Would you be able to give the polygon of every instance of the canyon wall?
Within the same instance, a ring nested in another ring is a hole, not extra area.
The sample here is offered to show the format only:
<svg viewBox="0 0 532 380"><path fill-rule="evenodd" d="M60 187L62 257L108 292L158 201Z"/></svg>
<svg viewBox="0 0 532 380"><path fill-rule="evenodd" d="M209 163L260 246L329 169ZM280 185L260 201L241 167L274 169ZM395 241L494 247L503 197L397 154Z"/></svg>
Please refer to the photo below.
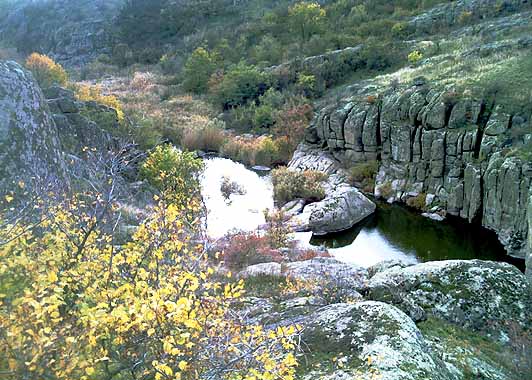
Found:
<svg viewBox="0 0 532 380"><path fill-rule="evenodd" d="M532 179L532 162L530 149L532 140L532 119L526 112L512 113L497 103L497 99L483 99L474 95L460 96L451 91L435 89L420 80L410 88L392 89L379 93L360 92L352 97L324 107L318 112L306 135L306 142L330 151L344 166L349 167L368 161L376 160L380 163L375 185L375 195L391 202L406 202L411 198L423 199L426 210L457 216L482 225L496 232L510 255L522 258L530 254L529 236L529 191Z"/></svg>

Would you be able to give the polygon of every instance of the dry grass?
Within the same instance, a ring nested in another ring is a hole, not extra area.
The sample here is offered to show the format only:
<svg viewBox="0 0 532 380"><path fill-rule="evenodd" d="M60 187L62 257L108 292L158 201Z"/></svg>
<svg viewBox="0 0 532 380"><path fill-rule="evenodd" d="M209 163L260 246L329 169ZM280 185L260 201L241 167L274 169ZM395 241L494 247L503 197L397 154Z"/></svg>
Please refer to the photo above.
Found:
<svg viewBox="0 0 532 380"><path fill-rule="evenodd" d="M140 144L147 148L163 140L169 140L176 144L181 144L183 138L186 134L190 142L192 131L202 130L212 122L216 113L210 105L200 98L181 93L178 87L164 84L165 78L157 74L147 71L143 72L139 71L130 76L114 77L107 77L97 82L93 81L87 83L99 85L103 94L116 96L122 103L124 112L136 127L136 138ZM211 133L208 147L216 145L215 133Z"/></svg>

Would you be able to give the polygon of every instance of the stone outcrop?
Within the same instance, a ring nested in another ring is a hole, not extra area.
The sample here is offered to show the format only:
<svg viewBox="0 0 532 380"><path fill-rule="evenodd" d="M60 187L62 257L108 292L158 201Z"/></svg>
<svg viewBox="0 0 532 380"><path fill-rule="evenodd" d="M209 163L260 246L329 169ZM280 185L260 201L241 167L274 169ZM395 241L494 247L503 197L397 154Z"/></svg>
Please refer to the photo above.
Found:
<svg viewBox="0 0 532 380"><path fill-rule="evenodd" d="M41 90L30 73L14 62L0 62L0 193L16 188L19 181L32 181L36 186L65 181L65 164L57 128L47 103Z"/></svg>
<svg viewBox="0 0 532 380"><path fill-rule="evenodd" d="M379 273L370 279L368 286L370 299L394 304L416 321L422 320L430 316L442 319L471 329L486 330L512 321L526 328L531 325L532 294L530 286L525 276L514 266L504 263L475 260L450 260L448 261L430 262L419 264L405 268L394 267Z"/></svg>
<svg viewBox="0 0 532 380"><path fill-rule="evenodd" d="M88 174L87 170L99 171L102 175L108 162L104 162L118 150L120 144L112 135L112 130L105 130L119 127L118 116L115 110L93 102L79 102L72 91L57 87L41 90L31 74L15 62L0 62L0 194L21 189L20 181L26 183L24 189L38 192L69 187L71 176L82 177ZM126 164L120 167L122 175L132 169ZM98 157L88 158L88 152L98 152ZM95 169L98 164L101 168Z"/></svg>
<svg viewBox="0 0 532 380"><path fill-rule="evenodd" d="M419 379L453 379L443 363L429 348L417 326L408 316L394 306L379 302L366 301L354 304L335 304L319 309L305 320L304 325L303 340L311 353L327 352L338 355L339 360L345 360L345 368L325 375L318 370L310 373L306 379L351 379L366 374L367 378L392 379L414 380Z"/></svg>
<svg viewBox="0 0 532 380"><path fill-rule="evenodd" d="M524 275L511 265L493 262L455 260L432 262L405 267L401 262L383 262L367 270L340 263L333 259L321 258L303 262L278 264L274 263L254 265L243 271L252 285L254 281L250 277L268 275L285 276L302 281L299 286L300 291L282 292L274 297L249 297L243 303L241 312L248 317L271 328L281 325L298 325L302 327L302 348L306 354L300 363L305 368L300 375L302 379L411 379L468 379L472 377L494 380L509 380L529 372L530 336L531 319L529 314L532 298L529 285ZM358 288L361 293L339 294L350 288Z"/></svg>
<svg viewBox="0 0 532 380"><path fill-rule="evenodd" d="M397 201L406 202L410 198L425 196L427 209L461 217L471 222L476 221L496 232L510 255L524 258L528 249L528 230L527 211L532 174L532 164L524 152L529 148L532 135L532 115L510 113L495 102L471 95L458 97L452 90L431 88L421 77L412 87L376 92L363 89L351 97L320 109L306 134L306 144L326 151L345 166L351 166L370 160L378 160L380 168L376 177L375 195L391 202Z"/></svg>
<svg viewBox="0 0 532 380"><path fill-rule="evenodd" d="M346 174L342 171L335 159L325 152L314 150L303 145L298 148L288 166L292 170L300 171L309 170L319 171L329 175L328 179L324 186L326 195L323 200L305 205L298 214L292 212L291 225L296 231L311 231L317 235L324 235L349 229L373 213L377 206L359 191L348 183Z"/></svg>
<svg viewBox="0 0 532 380"><path fill-rule="evenodd" d="M460 24L461 20L466 17L473 20L481 20L518 11L523 11L531 8L530 2L521 0L506 0L502 2L497 0L461 0L449 3L445 3L434 8L427 12L415 17L409 21L409 28L418 32L433 33L436 28L448 28Z"/></svg>
<svg viewBox="0 0 532 380"><path fill-rule="evenodd" d="M49 55L62 64L68 66L80 66L90 62L101 54L109 53L110 44L108 33L104 30L123 0L98 0L94 1L76 0L43 0L38 2L30 1L22 1L13 5L13 9L2 21L0 28L0 38L12 43L23 53L28 54L35 51Z"/></svg>
<svg viewBox="0 0 532 380"><path fill-rule="evenodd" d="M80 156L87 148L92 149L105 150L113 147L116 143L112 137L111 132L119 128L119 122L117 112L113 109L97 103L93 101L86 102L78 101L72 91L59 87L55 86L44 90L44 94L52 116L57 127L62 150L67 154L76 156ZM100 121L100 126L95 121L91 120L91 116ZM104 130L104 124L108 130Z"/></svg>

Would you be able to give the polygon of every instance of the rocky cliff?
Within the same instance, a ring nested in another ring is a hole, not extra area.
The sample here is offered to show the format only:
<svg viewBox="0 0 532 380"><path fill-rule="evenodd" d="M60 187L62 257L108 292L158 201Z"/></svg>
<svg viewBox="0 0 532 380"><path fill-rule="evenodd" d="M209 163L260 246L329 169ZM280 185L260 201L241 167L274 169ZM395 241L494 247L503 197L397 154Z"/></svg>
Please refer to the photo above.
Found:
<svg viewBox="0 0 532 380"><path fill-rule="evenodd" d="M379 160L380 166L376 181L375 195L393 201L407 202L409 198L422 197L427 210L439 211L464 218L471 222L476 221L496 232L510 255L523 258L529 253L527 212L532 174L532 162L528 151L532 140L532 119L529 113L511 113L493 99L489 100L474 95L458 96L453 92L436 89L420 80L411 87L385 91L368 95L364 92L319 110L312 125L307 131L306 142L330 151L338 160L348 167L370 160Z"/></svg>
<svg viewBox="0 0 532 380"><path fill-rule="evenodd" d="M31 74L14 62L0 62L0 195L5 193L9 189L17 188L16 184L22 181L44 182L49 183L63 180L66 168L60 145L58 130L42 92L34 80Z"/></svg>
<svg viewBox="0 0 532 380"><path fill-rule="evenodd" d="M102 53L108 53L110 48L109 37L105 30L106 26L123 0L108 1L104 0L89 1L85 0L41 0L39 1L23 1L16 3L0 25L0 40L4 40L13 45L22 53L27 54L35 51L49 55L65 66L78 66L88 63Z"/></svg>
<svg viewBox="0 0 532 380"><path fill-rule="evenodd" d="M0 62L0 196L20 188L19 182L26 182L25 191L38 192L44 188L63 189L68 187L71 178L78 178L91 175L86 170L104 172L111 163L105 161L118 151L121 145L118 140L112 137L112 130L107 131L102 128L104 123L99 124L91 119L100 121L105 120L105 127L115 129L119 127L117 112L112 109L94 102L79 102L72 91L58 87L41 90L31 74L15 62ZM98 158L91 157L85 152L98 152Z"/></svg>

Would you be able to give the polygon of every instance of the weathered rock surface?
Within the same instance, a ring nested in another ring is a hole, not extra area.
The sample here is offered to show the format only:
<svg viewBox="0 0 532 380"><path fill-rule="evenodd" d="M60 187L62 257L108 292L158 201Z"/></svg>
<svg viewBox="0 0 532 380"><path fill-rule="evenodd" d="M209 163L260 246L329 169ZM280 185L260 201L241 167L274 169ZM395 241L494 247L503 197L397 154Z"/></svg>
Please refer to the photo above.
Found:
<svg viewBox="0 0 532 380"><path fill-rule="evenodd" d="M385 91L369 97L366 89L353 90L355 94L334 104L323 107L317 114L306 134L307 150L323 149L331 156L330 161L336 160L347 166L378 159L380 165L375 184L375 195L391 202L405 202L414 197L423 196L428 200L427 210L437 207L441 214L451 214L471 221L480 221L484 226L497 232L508 253L517 257L525 258L528 247L528 231L527 210L532 179L532 163L521 155L507 153L525 148L532 137L532 116L525 112L512 114L497 104L472 95L457 97L450 90L433 88L423 83L407 88ZM299 162L304 160L295 156Z"/></svg>
<svg viewBox="0 0 532 380"><path fill-rule="evenodd" d="M282 266L280 263L273 262L269 263L265 263L255 264L247 267L238 274L238 277L243 278L255 277L260 276L282 276Z"/></svg>
<svg viewBox="0 0 532 380"><path fill-rule="evenodd" d="M14 62L0 62L0 193L14 188L17 182L30 180L39 184L63 181L65 176L65 162L61 150L57 127L41 90L30 73Z"/></svg>
<svg viewBox="0 0 532 380"><path fill-rule="evenodd" d="M326 352L330 355L336 355L343 363L344 368L333 373L322 373L318 370L311 372L305 379L353 379L363 375L383 379L450 379L454 378L448 371L442 361L433 354L416 325L408 316L394 306L379 302L367 301L354 304L334 304L320 309L306 318L304 324L303 341L310 352L316 354Z"/></svg>
<svg viewBox="0 0 532 380"><path fill-rule="evenodd" d="M449 27L460 24L460 19L466 13L469 18L479 20L523 10L530 9L530 2L519 0L507 0L503 2L495 0L460 0L455 2L443 4L434 8L427 12L413 18L409 23L410 28L419 32L431 33L435 27Z"/></svg>
<svg viewBox="0 0 532 380"><path fill-rule="evenodd" d="M284 268L284 274L295 279L310 281L316 281L319 283L338 283L342 288L360 291L364 291L367 286L367 270L361 267L341 262L333 258L317 258L305 261L288 263Z"/></svg>
<svg viewBox="0 0 532 380"><path fill-rule="evenodd" d="M440 318L461 326L479 330L486 329L504 322L512 321L524 327L531 327L532 294L530 286L525 276L514 266L504 263L475 260L450 260L448 261L428 262L404 268L396 267L378 273L370 279L368 286L370 299L386 302L396 305L416 321L422 320L429 316Z"/></svg>
<svg viewBox="0 0 532 380"><path fill-rule="evenodd" d="M0 30L0 38L12 43L24 53L28 54L35 51L49 55L62 64L68 66L78 66L88 63L103 53L109 53L110 43L108 34L105 30L107 24L123 2L122 0L95 0L91 1L75 0L44 0L42 1L21 1L13 6L13 10L4 18Z"/></svg>
<svg viewBox="0 0 532 380"><path fill-rule="evenodd" d="M85 149L96 149L104 151L112 147L115 142L111 136L111 130L120 128L117 114L115 110L92 101L86 102L78 101L72 91L59 87L55 86L44 90L44 94L57 128L62 150L67 154L78 156L82 154ZM100 120L104 120L109 132L103 129L103 122L101 126L89 119L88 115Z"/></svg>
<svg viewBox="0 0 532 380"><path fill-rule="evenodd" d="M319 171L330 175L325 186L326 199L306 205L299 214L295 214L291 220L292 227L297 231L311 231L317 235L324 235L349 229L373 213L377 206L358 190L347 183L346 176L339 167L338 162L331 156L325 152L310 149L305 145L301 145L295 153L293 158L287 167L297 171L310 170Z"/></svg>

